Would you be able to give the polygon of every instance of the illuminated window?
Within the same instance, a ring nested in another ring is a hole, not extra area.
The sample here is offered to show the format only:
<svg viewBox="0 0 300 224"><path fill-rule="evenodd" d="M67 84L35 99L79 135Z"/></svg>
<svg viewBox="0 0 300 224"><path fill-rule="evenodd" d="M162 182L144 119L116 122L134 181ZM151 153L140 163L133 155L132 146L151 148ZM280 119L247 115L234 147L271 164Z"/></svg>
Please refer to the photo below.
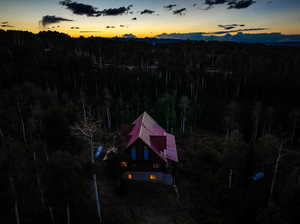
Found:
<svg viewBox="0 0 300 224"><path fill-rule="evenodd" d="M127 177L129 178L127 179L133 179L133 176L130 172Z"/></svg>
<svg viewBox="0 0 300 224"><path fill-rule="evenodd" d="M127 162L123 162L125 161L121 162L120 161L120 166L123 167L127 167Z"/></svg>
<svg viewBox="0 0 300 224"><path fill-rule="evenodd" d="M157 178L157 176L153 174L150 174L149 177L150 180L156 180Z"/></svg>

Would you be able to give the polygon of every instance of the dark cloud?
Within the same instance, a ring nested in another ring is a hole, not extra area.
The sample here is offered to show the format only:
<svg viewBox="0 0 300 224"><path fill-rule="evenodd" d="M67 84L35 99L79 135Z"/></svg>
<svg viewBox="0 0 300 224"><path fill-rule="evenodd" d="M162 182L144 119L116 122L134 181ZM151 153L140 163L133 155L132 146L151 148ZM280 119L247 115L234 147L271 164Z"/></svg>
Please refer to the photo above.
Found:
<svg viewBox="0 0 300 224"><path fill-rule="evenodd" d="M14 26L7 24L1 24L0 27L5 28L10 28L14 27Z"/></svg>
<svg viewBox="0 0 300 224"><path fill-rule="evenodd" d="M65 0L59 2L61 5L66 6L67 9L71 10L74 14L81 15L85 15L90 17L107 16L113 16L122 15L129 12L129 11L133 6L134 5L129 5L128 7L110 8L108 9L98 10L98 8L94 7L94 6L81 3L74 2L70 0Z"/></svg>
<svg viewBox="0 0 300 224"><path fill-rule="evenodd" d="M241 0L239 1L234 1L228 2L229 7L227 8L230 9L242 9L247 8L253 4L257 2L253 0Z"/></svg>
<svg viewBox="0 0 300 224"><path fill-rule="evenodd" d="M135 17L133 18L131 19L133 20L137 20L137 18Z"/></svg>
<svg viewBox="0 0 300 224"><path fill-rule="evenodd" d="M131 39L137 38L134 34L128 33L130 34L125 34L120 38L124 38Z"/></svg>
<svg viewBox="0 0 300 224"><path fill-rule="evenodd" d="M248 28L250 29L245 29L229 30L213 32L204 32L186 33L173 33L169 34L163 33L159 35L155 36L158 38L162 38L169 39L167 38L178 39L194 39L198 38L202 36L203 37L210 35L231 34L229 33L239 33L243 32L268 30L268 28Z"/></svg>
<svg viewBox="0 0 300 224"><path fill-rule="evenodd" d="M242 24L231 24L227 25L219 25L217 26L226 30L230 30L235 28L238 27L243 27L246 25Z"/></svg>
<svg viewBox="0 0 300 224"><path fill-rule="evenodd" d="M180 8L182 9L174 10L173 13L175 15L184 15L187 10L186 8Z"/></svg>
<svg viewBox="0 0 300 224"><path fill-rule="evenodd" d="M127 7L123 7L115 8L105 9L100 12L101 15L106 16L113 16L122 15L128 13L133 6L134 5L130 5Z"/></svg>
<svg viewBox="0 0 300 224"><path fill-rule="evenodd" d="M257 2L253 0L205 0L204 4L207 5L207 8L205 8L206 10L210 9L215 5L227 4L228 5L228 9L242 9L247 8L253 4Z"/></svg>
<svg viewBox="0 0 300 224"><path fill-rule="evenodd" d="M41 26L47 26L47 25L61 22L66 21L74 21L72 20L60 17L48 15L45 16L43 16L41 21L39 22L43 25Z"/></svg>
<svg viewBox="0 0 300 224"><path fill-rule="evenodd" d="M116 27L114 26L106 26L107 29L114 28Z"/></svg>
<svg viewBox="0 0 300 224"><path fill-rule="evenodd" d="M232 30L220 31L208 33L205 34L210 35L215 35L222 34L235 33L240 32L253 31L257 31L268 30L268 28L249 28L247 29L242 29Z"/></svg>
<svg viewBox="0 0 300 224"><path fill-rule="evenodd" d="M70 29L81 29L78 27L70 27Z"/></svg>
<svg viewBox="0 0 300 224"><path fill-rule="evenodd" d="M146 14L154 14L155 12L155 11L148 9L146 9L141 12L140 13L141 15Z"/></svg>
<svg viewBox="0 0 300 224"><path fill-rule="evenodd" d="M80 3L74 2L70 0L63 0L65 1L60 1L59 4L63 6L67 6L65 7L70 10L75 14L80 15L84 15L92 17L93 16L100 16L101 14L101 12L95 7L94 6Z"/></svg>
<svg viewBox="0 0 300 224"><path fill-rule="evenodd" d="M249 31L258 31L267 30L270 28L250 28L246 29L241 29L235 32Z"/></svg>
<svg viewBox="0 0 300 224"><path fill-rule="evenodd" d="M221 28L222 28L226 30L230 30L235 28L235 26L229 26L217 25Z"/></svg>
<svg viewBox="0 0 300 224"><path fill-rule="evenodd" d="M4 28L8 28L15 27L11 25L7 22L9 21L5 21L0 23L0 27Z"/></svg>
<svg viewBox="0 0 300 224"><path fill-rule="evenodd" d="M228 2L228 0L205 0L205 3L203 3L207 5L207 6L206 10L210 9L215 5L224 4Z"/></svg>
<svg viewBox="0 0 300 224"><path fill-rule="evenodd" d="M178 5L175 4L171 4L163 6L163 8L167 9L171 11L171 10Z"/></svg>
<svg viewBox="0 0 300 224"><path fill-rule="evenodd" d="M228 0L205 0L205 4L210 5L212 5L223 4L228 2Z"/></svg>

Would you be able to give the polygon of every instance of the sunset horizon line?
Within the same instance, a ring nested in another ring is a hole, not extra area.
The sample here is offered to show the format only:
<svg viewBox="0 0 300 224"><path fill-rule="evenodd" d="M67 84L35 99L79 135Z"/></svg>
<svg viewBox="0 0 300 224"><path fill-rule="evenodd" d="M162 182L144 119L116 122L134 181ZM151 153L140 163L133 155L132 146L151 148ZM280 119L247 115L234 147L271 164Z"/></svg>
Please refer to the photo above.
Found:
<svg viewBox="0 0 300 224"><path fill-rule="evenodd" d="M90 37L109 38L123 38L125 34L126 35L134 35L134 38L156 38L161 35L171 35L176 34L180 35L193 34L199 34L199 38L200 37L202 33L202 37L209 36L223 37L227 35L235 36L239 33L251 35L266 34L266 35L275 34L279 34L285 36L300 36L300 32L294 33L295 32L289 33L287 33L279 31L274 31L262 30L266 32L262 32L240 31L232 31L225 33L226 32L222 33L219 34L217 33L222 31L210 32L197 31L185 32L164 32L160 33L158 32L154 34L148 34L131 32L116 34L108 34L102 33L105 31L103 30L96 31L88 30L81 30L77 33L73 32L66 32L64 31L47 29L43 30L36 30L36 31L28 29L1 29L0 27L0 30L5 31L13 31L28 32L34 34L38 34L42 32L55 32L68 35L69 36L73 38L85 37L86 38Z"/></svg>

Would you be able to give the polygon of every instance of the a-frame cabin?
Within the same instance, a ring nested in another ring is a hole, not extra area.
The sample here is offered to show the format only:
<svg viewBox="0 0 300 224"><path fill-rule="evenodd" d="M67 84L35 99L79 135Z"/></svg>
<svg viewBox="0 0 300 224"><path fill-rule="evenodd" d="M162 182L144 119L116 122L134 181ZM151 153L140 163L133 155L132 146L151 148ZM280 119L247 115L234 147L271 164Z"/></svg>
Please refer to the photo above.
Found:
<svg viewBox="0 0 300 224"><path fill-rule="evenodd" d="M177 149L176 148L175 136L167 132L155 122L153 118L148 113L144 112L129 126L124 134L125 143L120 164L122 171L121 176L123 180L132 181L144 181L165 183L170 185L174 184L174 175L173 177L174 166L178 161Z"/></svg>

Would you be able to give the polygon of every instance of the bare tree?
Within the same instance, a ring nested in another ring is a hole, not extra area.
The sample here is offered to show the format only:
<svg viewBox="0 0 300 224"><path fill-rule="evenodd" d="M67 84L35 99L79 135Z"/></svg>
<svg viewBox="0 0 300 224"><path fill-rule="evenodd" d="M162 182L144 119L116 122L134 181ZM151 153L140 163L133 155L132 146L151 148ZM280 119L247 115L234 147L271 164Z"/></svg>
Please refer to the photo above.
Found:
<svg viewBox="0 0 300 224"><path fill-rule="evenodd" d="M11 175L9 179L10 180L11 190L13 194L14 198L14 209L16 221L16 224L20 224L20 217L19 208L17 195L14 179Z"/></svg>
<svg viewBox="0 0 300 224"><path fill-rule="evenodd" d="M14 201L14 211L16 220L16 224L20 224L20 216L19 207L18 196L15 182L15 178L13 174L10 174L9 177L9 183L11 191L12 196ZM4 143L5 138L4 134L1 128L0 129L0 138Z"/></svg>
<svg viewBox="0 0 300 224"><path fill-rule="evenodd" d="M67 205L66 209L67 215L67 224L70 224L70 207L68 202Z"/></svg>
<svg viewBox="0 0 300 224"><path fill-rule="evenodd" d="M280 145L276 147L278 151L275 163L271 185L269 197L269 205L271 204L276 183L278 174L280 162L283 157L290 156L294 156L292 157L297 158L300 156L299 152L284 149L284 145L289 142L290 142L290 138L286 138L288 139L283 140L278 144Z"/></svg>
<svg viewBox="0 0 300 224"><path fill-rule="evenodd" d="M254 128L253 135L253 142L255 142L258 136L260 121L261 112L262 108L262 103L260 102L256 102L254 106L252 114L253 116L253 130Z"/></svg>
<svg viewBox="0 0 300 224"><path fill-rule="evenodd" d="M263 136L264 135L273 133L272 132L272 128L274 120L274 116L275 110L272 106L269 106L266 110L266 118L264 122Z"/></svg>
<svg viewBox="0 0 300 224"><path fill-rule="evenodd" d="M41 132L41 128L42 124L41 115L42 113L40 104L36 104L32 106L32 115L29 119L28 126L28 132L31 133L31 138L29 138L28 144L32 144L33 141L29 141L33 139L33 135L38 141L43 147L44 154L47 161L49 160L47 150L45 149L46 145L42 143L40 134ZM55 221L52 207L46 203L45 196L44 188L42 183L41 178L40 170L38 166L39 160L39 156L38 158L39 152L38 154L34 148L33 152L33 157L35 172L36 181L40 196L41 205L46 208L48 209L51 220L52 223L55 224Z"/></svg>
<svg viewBox="0 0 300 224"><path fill-rule="evenodd" d="M53 224L55 224L55 220L53 212L53 208L50 206L48 206L48 208L51 220Z"/></svg>
<svg viewBox="0 0 300 224"><path fill-rule="evenodd" d="M0 137L1 137L1 141L3 141L4 140L4 135L2 129L0 128ZM1 143L1 142L0 142ZM1 145L1 144L0 144Z"/></svg>
<svg viewBox="0 0 300 224"><path fill-rule="evenodd" d="M291 142L293 142L295 138L295 135L297 127L299 121L300 113L298 110L293 110L289 115L292 122L292 129L291 138Z"/></svg>
<svg viewBox="0 0 300 224"><path fill-rule="evenodd" d="M226 135L225 140L227 141L229 140L231 135L234 130L238 130L239 129L239 125L237 119L239 111L239 106L237 102L233 101L231 101L226 107L224 118L225 125L226 127Z"/></svg>
<svg viewBox="0 0 300 224"><path fill-rule="evenodd" d="M187 111L188 111L190 102L188 97L186 96L182 96L179 103L179 107L181 108L182 112L181 129L183 134L185 134L186 125L186 121Z"/></svg>
<svg viewBox="0 0 300 224"><path fill-rule="evenodd" d="M21 105L19 97L17 99L17 110L19 117L21 125L22 131L23 140L26 145L27 143L27 139L26 132L25 123L23 117Z"/></svg>
<svg viewBox="0 0 300 224"><path fill-rule="evenodd" d="M233 169L230 169L229 171L228 184L228 188L231 189L232 185L232 179L233 173Z"/></svg>
<svg viewBox="0 0 300 224"><path fill-rule="evenodd" d="M71 127L72 131L74 135L79 137L89 143L90 155L90 160L93 165L95 162L94 152L95 140L97 132L100 130L100 121L95 121L97 120L93 119L92 115L87 113L86 110L85 105L83 105L83 120ZM95 197L97 212L98 217L99 219L99 223L102 223L101 205L100 200L99 192L97 182L97 177L95 172L93 175L93 182ZM68 209L68 215L70 211Z"/></svg>
<svg viewBox="0 0 300 224"><path fill-rule="evenodd" d="M281 141L279 148L278 149L278 155L276 159L275 164L272 180L271 185L269 199L269 205L270 203L271 202L274 190L275 184L277 177L278 169L280 160L282 156L283 144Z"/></svg>
<svg viewBox="0 0 300 224"><path fill-rule="evenodd" d="M111 129L111 125L112 125L110 108L111 106L112 97L108 88L105 88L104 91L104 99L105 111L107 122L107 128L110 129Z"/></svg>

